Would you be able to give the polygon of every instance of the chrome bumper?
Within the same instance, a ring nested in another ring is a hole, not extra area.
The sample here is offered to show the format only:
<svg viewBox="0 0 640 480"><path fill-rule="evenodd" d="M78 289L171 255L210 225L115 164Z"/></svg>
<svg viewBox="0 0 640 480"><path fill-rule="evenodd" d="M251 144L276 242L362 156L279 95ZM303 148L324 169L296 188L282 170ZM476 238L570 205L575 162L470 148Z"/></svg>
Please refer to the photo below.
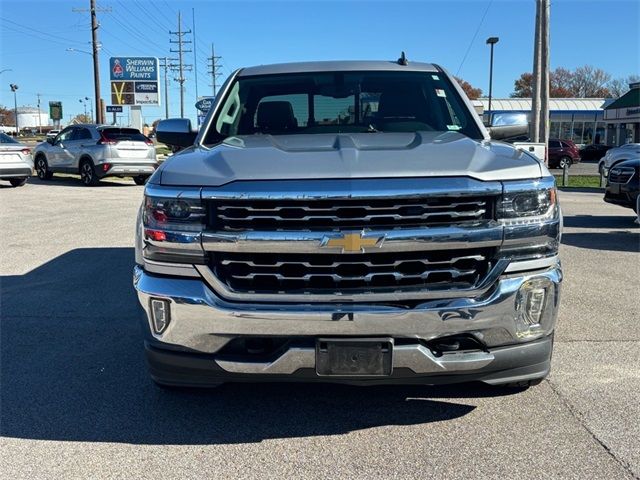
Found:
<svg viewBox="0 0 640 480"><path fill-rule="evenodd" d="M146 328L153 343L171 346L195 352L215 353L236 336L305 336L310 337L329 336L383 336L429 340L440 337L464 333L470 333L489 346L495 346L525 343L551 334L554 329L560 297L561 269L556 258L556 264L542 270L502 275L487 293L477 298L461 298L430 300L410 308L390 305L337 303L331 304L285 304L233 303L218 297L201 278L179 278L153 275L139 267L135 268L134 283L141 304L146 314ZM537 336L524 338L521 334L517 321L516 298L524 283L537 278L542 279L551 286L544 309L542 328ZM150 321L150 302L152 298L168 300L170 307L170 323L162 334L154 333Z"/></svg>

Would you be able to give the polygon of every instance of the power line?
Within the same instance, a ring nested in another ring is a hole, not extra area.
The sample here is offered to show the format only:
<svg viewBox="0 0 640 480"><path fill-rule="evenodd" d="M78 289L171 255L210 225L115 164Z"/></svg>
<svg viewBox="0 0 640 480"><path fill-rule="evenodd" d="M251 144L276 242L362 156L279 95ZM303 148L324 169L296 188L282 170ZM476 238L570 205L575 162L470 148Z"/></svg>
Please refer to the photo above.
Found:
<svg viewBox="0 0 640 480"><path fill-rule="evenodd" d="M489 0L488 4L482 16L474 34L465 53L456 73L456 77L458 75L468 55L477 36L485 18L493 1L494 0Z"/></svg>
<svg viewBox="0 0 640 480"><path fill-rule="evenodd" d="M36 33L39 35L44 35L57 40L51 40L47 39L47 41L58 41L58 43L65 42L65 44L73 43L76 44L85 44L85 42L62 37L41 31L12 21L2 17L0 17L0 20L7 22L21 28L23 28ZM21 32L13 27L5 26L4 28L10 29L26 35L36 36L35 34L27 32ZM43 38L39 37L41 39Z"/></svg>

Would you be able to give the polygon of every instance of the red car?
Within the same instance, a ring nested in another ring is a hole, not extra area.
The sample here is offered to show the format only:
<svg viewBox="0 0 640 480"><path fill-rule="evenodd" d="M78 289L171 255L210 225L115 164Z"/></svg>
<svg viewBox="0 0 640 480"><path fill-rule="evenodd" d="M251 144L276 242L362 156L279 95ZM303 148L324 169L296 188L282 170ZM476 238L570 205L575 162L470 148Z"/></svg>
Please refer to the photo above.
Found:
<svg viewBox="0 0 640 480"><path fill-rule="evenodd" d="M569 167L574 163L579 163L581 159L579 150L573 141L568 140L550 139L549 141L548 154L548 163L550 168L564 168L565 164Z"/></svg>

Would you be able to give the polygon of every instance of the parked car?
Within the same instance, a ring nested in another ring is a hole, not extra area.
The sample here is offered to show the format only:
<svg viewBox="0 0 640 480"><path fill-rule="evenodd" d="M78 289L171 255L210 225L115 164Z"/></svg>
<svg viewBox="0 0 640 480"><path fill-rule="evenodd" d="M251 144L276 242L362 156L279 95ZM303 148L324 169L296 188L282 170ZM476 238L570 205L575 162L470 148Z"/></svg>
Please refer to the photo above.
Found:
<svg viewBox="0 0 640 480"><path fill-rule="evenodd" d="M604 200L609 203L620 205L634 210L638 214L638 198L640 191L640 156L636 156L635 158L616 163L609 171L605 192Z"/></svg>
<svg viewBox="0 0 640 480"><path fill-rule="evenodd" d="M580 155L579 150L573 141L557 139L549 139L548 158L548 163L550 168L564 168L565 164L568 167L575 163L579 163L581 158Z"/></svg>
<svg viewBox="0 0 640 480"><path fill-rule="evenodd" d="M211 386L230 381L306 381L360 383L442 383L476 381L522 388L540 382L549 372L562 275L558 254L561 220L554 178L540 159L499 140L524 134L528 126L485 126L453 77L438 65L400 61L294 63L243 68L230 75L199 134L188 119L169 119L158 123L157 141L185 148L162 164L146 185L136 227L134 283L144 314L145 349L151 378L162 387Z"/></svg>
<svg viewBox="0 0 640 480"><path fill-rule="evenodd" d="M123 177L128 176L132 177L137 185L143 185L158 166L154 143L136 129L88 124L80 124L66 127L54 138L48 137L45 142L38 144L34 151L35 168L39 178L43 180L51 178L54 173L73 173L80 174L82 182L86 185L96 185L100 179L111 176Z"/></svg>
<svg viewBox="0 0 640 480"><path fill-rule="evenodd" d="M606 152L613 147L607 145L601 144L592 144L584 146L579 152L582 161L589 161L600 160L606 153Z"/></svg>
<svg viewBox="0 0 640 480"><path fill-rule="evenodd" d="M54 129L47 132L46 137L47 138L55 138L60 132L60 130L58 129Z"/></svg>
<svg viewBox="0 0 640 480"><path fill-rule="evenodd" d="M623 161L640 156L640 143L630 143L608 150L605 155L599 162L599 174L607 176L610 169L617 164Z"/></svg>
<svg viewBox="0 0 640 480"><path fill-rule="evenodd" d="M0 133L0 179L4 180L8 180L13 187L23 186L32 174L33 168L33 162L30 148L26 145L19 142L5 133Z"/></svg>

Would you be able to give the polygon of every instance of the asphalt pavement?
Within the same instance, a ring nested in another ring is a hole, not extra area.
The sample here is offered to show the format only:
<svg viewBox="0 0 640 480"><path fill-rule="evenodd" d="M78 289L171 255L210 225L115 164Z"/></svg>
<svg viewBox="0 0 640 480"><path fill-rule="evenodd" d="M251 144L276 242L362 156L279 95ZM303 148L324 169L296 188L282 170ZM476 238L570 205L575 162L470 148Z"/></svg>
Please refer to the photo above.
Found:
<svg viewBox="0 0 640 480"><path fill-rule="evenodd" d="M519 393L475 385L448 387L358 387L293 384L227 385L212 391L166 392L155 387L145 373L136 299L131 282L134 220L143 189L128 181L107 181L95 188L82 187L78 180L68 178L42 182L32 178L24 188L0 188L0 469L3 478L99 479L164 478L597 478L617 479L640 478L640 296L640 231L630 210L604 203L600 192L560 192L566 225L561 249L565 280L551 376L540 385Z"/></svg>

